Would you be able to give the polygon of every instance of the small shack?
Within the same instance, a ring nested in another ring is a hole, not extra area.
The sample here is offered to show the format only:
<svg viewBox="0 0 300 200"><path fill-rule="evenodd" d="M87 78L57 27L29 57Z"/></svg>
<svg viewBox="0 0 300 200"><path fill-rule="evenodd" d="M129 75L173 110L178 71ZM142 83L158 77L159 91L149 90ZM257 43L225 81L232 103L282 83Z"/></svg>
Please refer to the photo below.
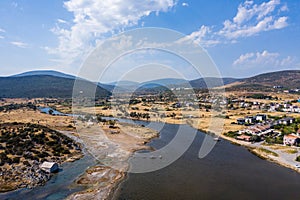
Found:
<svg viewBox="0 0 300 200"><path fill-rule="evenodd" d="M49 173L53 173L58 171L59 169L58 164L54 162L43 162L41 166L39 167L44 171Z"/></svg>

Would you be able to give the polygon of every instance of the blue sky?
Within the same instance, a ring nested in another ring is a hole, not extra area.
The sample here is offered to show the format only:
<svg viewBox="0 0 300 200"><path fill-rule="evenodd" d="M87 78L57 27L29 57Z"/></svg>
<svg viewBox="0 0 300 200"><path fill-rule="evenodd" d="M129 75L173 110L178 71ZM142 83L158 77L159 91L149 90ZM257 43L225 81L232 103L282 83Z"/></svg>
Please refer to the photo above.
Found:
<svg viewBox="0 0 300 200"><path fill-rule="evenodd" d="M261 1L219 0L151 0L147 1L131 0L112 0L108 1L88 0L77 0L61 1L45 0L41 1L33 0L21 0L17 1L1 0L0 5L0 75L4 76L36 69L52 69L76 75L86 55L94 48L96 44L121 31L144 27L161 27L179 31L205 48L215 63L223 76L232 77L245 77L269 71L275 71L287 69L300 69L300 1L286 0L265 0Z"/></svg>

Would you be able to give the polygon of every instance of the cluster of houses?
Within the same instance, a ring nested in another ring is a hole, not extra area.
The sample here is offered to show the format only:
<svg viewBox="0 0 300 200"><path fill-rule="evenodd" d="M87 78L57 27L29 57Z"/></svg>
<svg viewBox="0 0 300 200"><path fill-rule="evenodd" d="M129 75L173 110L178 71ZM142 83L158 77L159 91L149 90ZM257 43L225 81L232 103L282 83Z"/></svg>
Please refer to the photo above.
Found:
<svg viewBox="0 0 300 200"><path fill-rule="evenodd" d="M259 114L255 116L246 116L245 118L241 118L237 119L237 123L240 125L251 125L244 129L239 131L239 135L235 139L247 141L251 141L252 137L250 136L258 136L262 137L269 134L273 133L272 125L268 122L267 121L267 116L264 114Z"/></svg>
<svg viewBox="0 0 300 200"><path fill-rule="evenodd" d="M282 109L281 109L283 112L287 112L300 113L300 108L298 106L294 106L290 104L284 104Z"/></svg>
<svg viewBox="0 0 300 200"><path fill-rule="evenodd" d="M237 124L242 125L253 125L259 123L266 123L266 122L273 125L283 124L284 125L289 125L293 123L295 123L295 118L291 117L287 117L280 119L276 121L267 120L267 115L263 114L258 114L255 116L247 116L243 118L238 118L237 120Z"/></svg>
<svg viewBox="0 0 300 200"><path fill-rule="evenodd" d="M291 117L288 117L280 119L275 121L267 120L267 116L263 114L259 114L255 116L246 116L245 118L241 118L237 120L238 124L250 124L252 125L244 129L239 131L238 133L239 135L235 138L239 140L249 141L249 143L252 139L252 136L258 136L262 138L266 136L271 136L269 135L276 136L280 134L281 133L274 132L276 131L272 128L276 125L282 124L283 125L289 125L293 123L295 123L295 118ZM286 145L296 145L296 146L300 144L300 129L299 129L296 134L292 134L286 135L283 136L283 144Z"/></svg>
<svg viewBox="0 0 300 200"><path fill-rule="evenodd" d="M241 135L245 134L252 135L262 136L267 135L273 132L275 130L273 129L272 129L270 124L256 124L258 125L251 126L245 129L239 131L240 136Z"/></svg>
<svg viewBox="0 0 300 200"><path fill-rule="evenodd" d="M271 112L279 111L280 112L287 112L296 113L300 113L300 107L294 104L294 106L291 102L281 103L264 103L256 101L252 102L248 102L242 99L235 99L230 101L233 103L238 104L238 107L241 108L248 108L254 110L265 110ZM297 102L300 103L300 99L299 98Z"/></svg>
<svg viewBox="0 0 300 200"><path fill-rule="evenodd" d="M263 122L265 122L267 120L267 116L264 114L259 114L255 116L246 116L245 118L241 118L237 119L237 122L239 125L252 124Z"/></svg>
<svg viewBox="0 0 300 200"><path fill-rule="evenodd" d="M277 124L289 125L293 123L295 123L295 118L291 117L285 117L287 118L280 119L275 122L275 126Z"/></svg>

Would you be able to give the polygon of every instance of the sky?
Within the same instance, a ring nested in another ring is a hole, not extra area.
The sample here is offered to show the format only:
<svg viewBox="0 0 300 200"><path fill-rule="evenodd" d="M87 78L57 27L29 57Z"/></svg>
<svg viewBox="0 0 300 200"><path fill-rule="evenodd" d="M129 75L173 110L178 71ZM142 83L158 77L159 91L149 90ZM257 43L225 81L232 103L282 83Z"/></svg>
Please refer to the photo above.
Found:
<svg viewBox="0 0 300 200"><path fill-rule="evenodd" d="M300 69L300 1L290 0L264 0L260 1L236 0L149 0L145 1L137 0L70 0L66 1L54 0L45 0L41 1L33 0L0 0L0 76L6 76L32 70L50 69L77 75L87 57L99 44L115 35L138 28L151 27L165 28L179 32L202 47L214 62L223 77L247 77L266 72L290 69ZM147 79L145 73L140 73L140 80ZM191 73L187 78L192 79L197 77ZM106 81L114 82L113 77L108 77ZM129 64L128 60L120 65ZM148 59L154 58L152 54ZM162 62L163 66L167 62Z"/></svg>

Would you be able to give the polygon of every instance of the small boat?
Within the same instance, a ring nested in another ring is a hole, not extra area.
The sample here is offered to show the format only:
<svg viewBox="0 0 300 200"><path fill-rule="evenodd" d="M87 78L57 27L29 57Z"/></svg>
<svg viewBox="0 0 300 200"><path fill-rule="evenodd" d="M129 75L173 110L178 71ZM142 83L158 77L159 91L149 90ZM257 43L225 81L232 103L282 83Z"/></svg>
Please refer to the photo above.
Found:
<svg viewBox="0 0 300 200"><path fill-rule="evenodd" d="M216 141L220 141L219 137L214 137L213 140Z"/></svg>

